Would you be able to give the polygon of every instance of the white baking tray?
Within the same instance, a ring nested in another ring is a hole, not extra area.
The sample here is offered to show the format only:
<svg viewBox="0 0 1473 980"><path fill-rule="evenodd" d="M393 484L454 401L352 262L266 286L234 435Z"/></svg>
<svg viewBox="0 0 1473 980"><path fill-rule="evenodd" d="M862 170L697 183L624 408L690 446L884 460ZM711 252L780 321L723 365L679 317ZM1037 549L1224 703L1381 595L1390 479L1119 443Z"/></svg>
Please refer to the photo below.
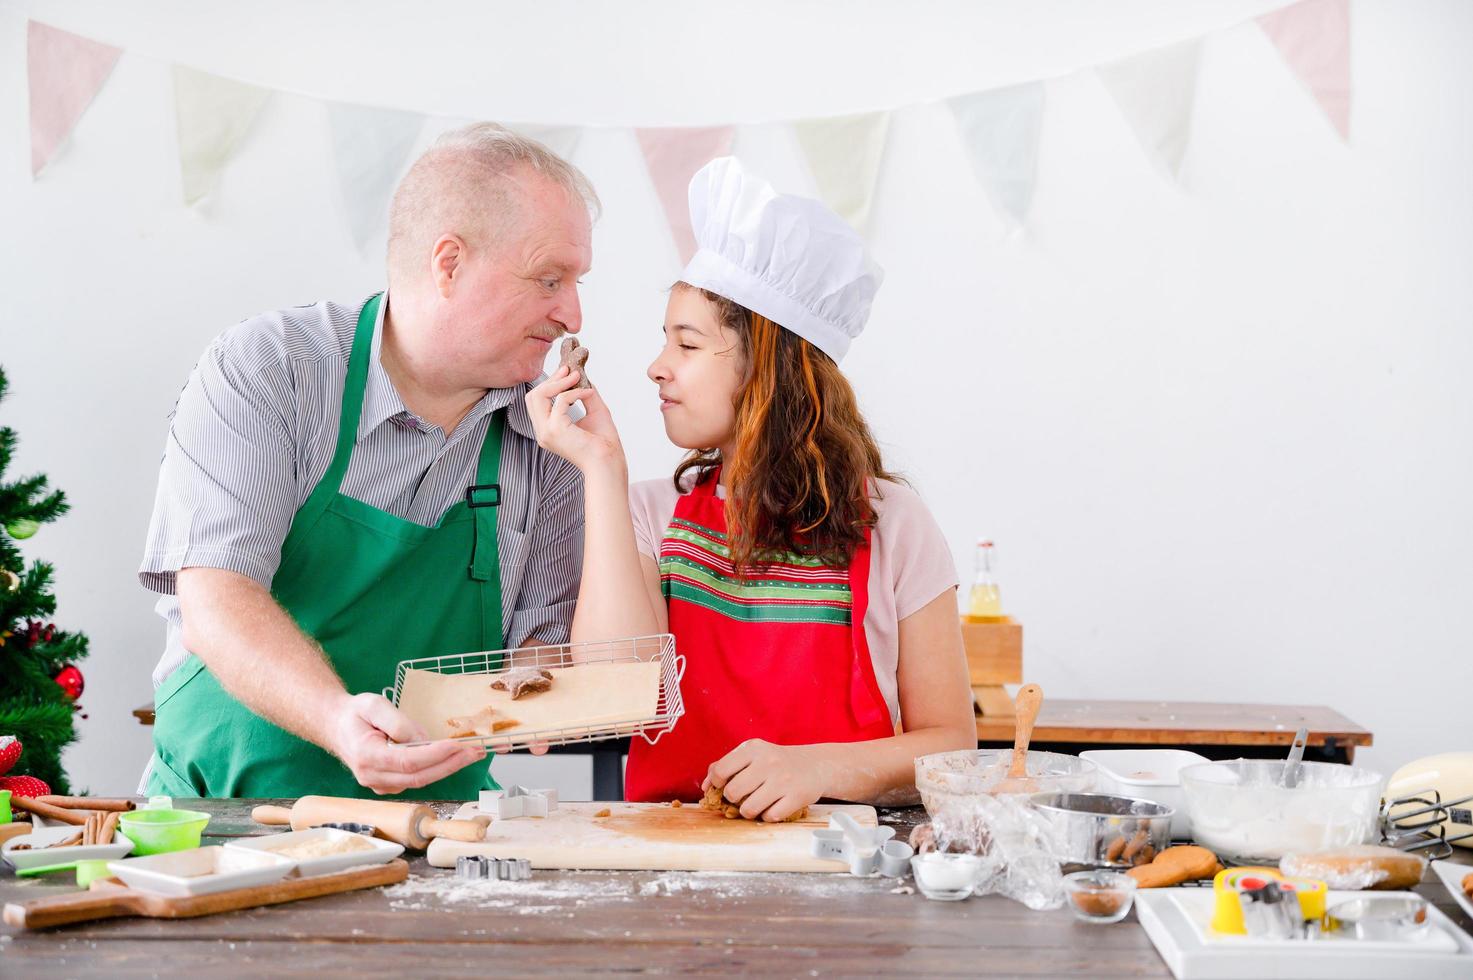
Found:
<svg viewBox="0 0 1473 980"><path fill-rule="evenodd" d="M278 855L296 861L295 875L305 877L334 873L352 867L385 863L398 857L405 848L400 844L335 828L320 827L310 829L228 841L223 847ZM313 858L292 858L286 855L279 855L279 849L297 843L321 839L336 841L344 838L357 838L371 845L370 849Z"/></svg>
<svg viewBox="0 0 1473 980"><path fill-rule="evenodd" d="M1435 906L1427 905L1433 929L1418 941L1380 942L1333 938L1312 941L1270 940L1241 936L1218 936L1208 929L1215 901L1212 888L1156 888L1137 891L1135 902L1138 919L1177 980L1236 980L1247 977L1264 980L1435 980L1473 977L1473 941ZM1331 892L1327 896L1327 906L1355 898L1395 897L1405 892Z"/></svg>

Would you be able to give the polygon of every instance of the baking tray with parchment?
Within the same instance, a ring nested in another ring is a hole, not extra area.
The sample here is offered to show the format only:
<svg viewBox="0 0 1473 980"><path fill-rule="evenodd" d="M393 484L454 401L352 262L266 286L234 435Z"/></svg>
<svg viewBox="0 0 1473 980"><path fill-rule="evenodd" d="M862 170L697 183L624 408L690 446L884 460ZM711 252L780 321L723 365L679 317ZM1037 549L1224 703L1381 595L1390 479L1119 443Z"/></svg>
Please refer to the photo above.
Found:
<svg viewBox="0 0 1473 980"><path fill-rule="evenodd" d="M476 743L501 752L530 746L579 743L639 735L652 744L672 728L684 712L680 683L685 667L684 657L676 653L674 637L669 634L408 659L397 664L394 685L382 693L426 731L427 738L413 744L448 738ZM554 675L550 690L513 700L510 693L490 688L496 677L512 668L542 667ZM451 720L472 715L489 708L509 726L492 734L465 734L450 725Z"/></svg>

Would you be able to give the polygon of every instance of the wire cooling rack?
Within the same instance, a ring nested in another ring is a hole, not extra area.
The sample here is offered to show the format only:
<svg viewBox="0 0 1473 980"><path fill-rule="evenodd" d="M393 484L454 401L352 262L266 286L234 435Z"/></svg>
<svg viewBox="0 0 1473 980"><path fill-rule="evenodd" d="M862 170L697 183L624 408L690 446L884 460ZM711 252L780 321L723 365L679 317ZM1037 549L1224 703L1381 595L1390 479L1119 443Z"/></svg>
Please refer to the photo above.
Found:
<svg viewBox="0 0 1473 980"><path fill-rule="evenodd" d="M419 658L398 662L393 688L386 688L383 694L397 707L408 670L421 670L438 673L493 676L515 667L563 668L581 664L607 662L659 661L661 665L658 695L654 713L647 717L593 725L560 727L504 734L462 736L453 740L480 744L502 752L533 745L562 745L639 735L652 745L685 713L680 687L686 659L676 653L674 636L667 633L648 636Z"/></svg>

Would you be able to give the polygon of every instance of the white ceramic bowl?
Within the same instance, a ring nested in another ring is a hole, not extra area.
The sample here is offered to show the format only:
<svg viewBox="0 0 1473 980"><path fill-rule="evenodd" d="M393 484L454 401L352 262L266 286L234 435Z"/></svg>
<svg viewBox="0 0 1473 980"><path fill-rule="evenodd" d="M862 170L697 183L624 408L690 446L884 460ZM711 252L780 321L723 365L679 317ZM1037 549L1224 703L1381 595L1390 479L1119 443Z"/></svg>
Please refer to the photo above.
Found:
<svg viewBox="0 0 1473 980"><path fill-rule="evenodd" d="M1186 766L1209 762L1207 758L1196 753L1179 749L1120 749L1116 750L1091 750L1080 753L1080 758L1093 762L1099 767L1099 793L1150 800L1174 809L1169 833L1174 840L1191 840L1191 822L1179 774Z"/></svg>
<svg viewBox="0 0 1473 980"><path fill-rule="evenodd" d="M1278 785L1286 763L1282 761L1241 759L1188 766L1180 774L1196 840L1225 859L1240 863L1275 863L1287 853L1304 852L1375 842L1384 776L1369 770L1329 763L1303 762L1298 785L1291 790Z"/></svg>

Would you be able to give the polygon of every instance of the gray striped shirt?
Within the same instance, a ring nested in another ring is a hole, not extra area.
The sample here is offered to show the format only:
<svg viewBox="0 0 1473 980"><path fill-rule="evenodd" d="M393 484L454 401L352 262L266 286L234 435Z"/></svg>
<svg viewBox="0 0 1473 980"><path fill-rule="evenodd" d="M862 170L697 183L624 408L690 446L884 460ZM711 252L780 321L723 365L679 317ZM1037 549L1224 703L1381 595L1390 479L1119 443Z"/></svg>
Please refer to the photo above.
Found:
<svg viewBox="0 0 1473 980"><path fill-rule="evenodd" d="M167 622L166 648L152 676L156 686L185 660L174 574L183 567L202 566L233 570L270 587L292 519L327 469L333 455L348 362L360 304L320 303L255 316L225 331L206 350L181 393L171 418L139 582L162 595L155 609ZM343 494L418 524L433 526L473 482L481 446L494 410L508 406L500 469L501 497L498 520L503 617L509 647L533 638L544 643L566 643L577 594L582 555L583 491L581 476L572 464L538 447L522 396L534 383L488 391L449 435L409 413L380 362L384 302L376 325L357 442L341 488Z"/></svg>

